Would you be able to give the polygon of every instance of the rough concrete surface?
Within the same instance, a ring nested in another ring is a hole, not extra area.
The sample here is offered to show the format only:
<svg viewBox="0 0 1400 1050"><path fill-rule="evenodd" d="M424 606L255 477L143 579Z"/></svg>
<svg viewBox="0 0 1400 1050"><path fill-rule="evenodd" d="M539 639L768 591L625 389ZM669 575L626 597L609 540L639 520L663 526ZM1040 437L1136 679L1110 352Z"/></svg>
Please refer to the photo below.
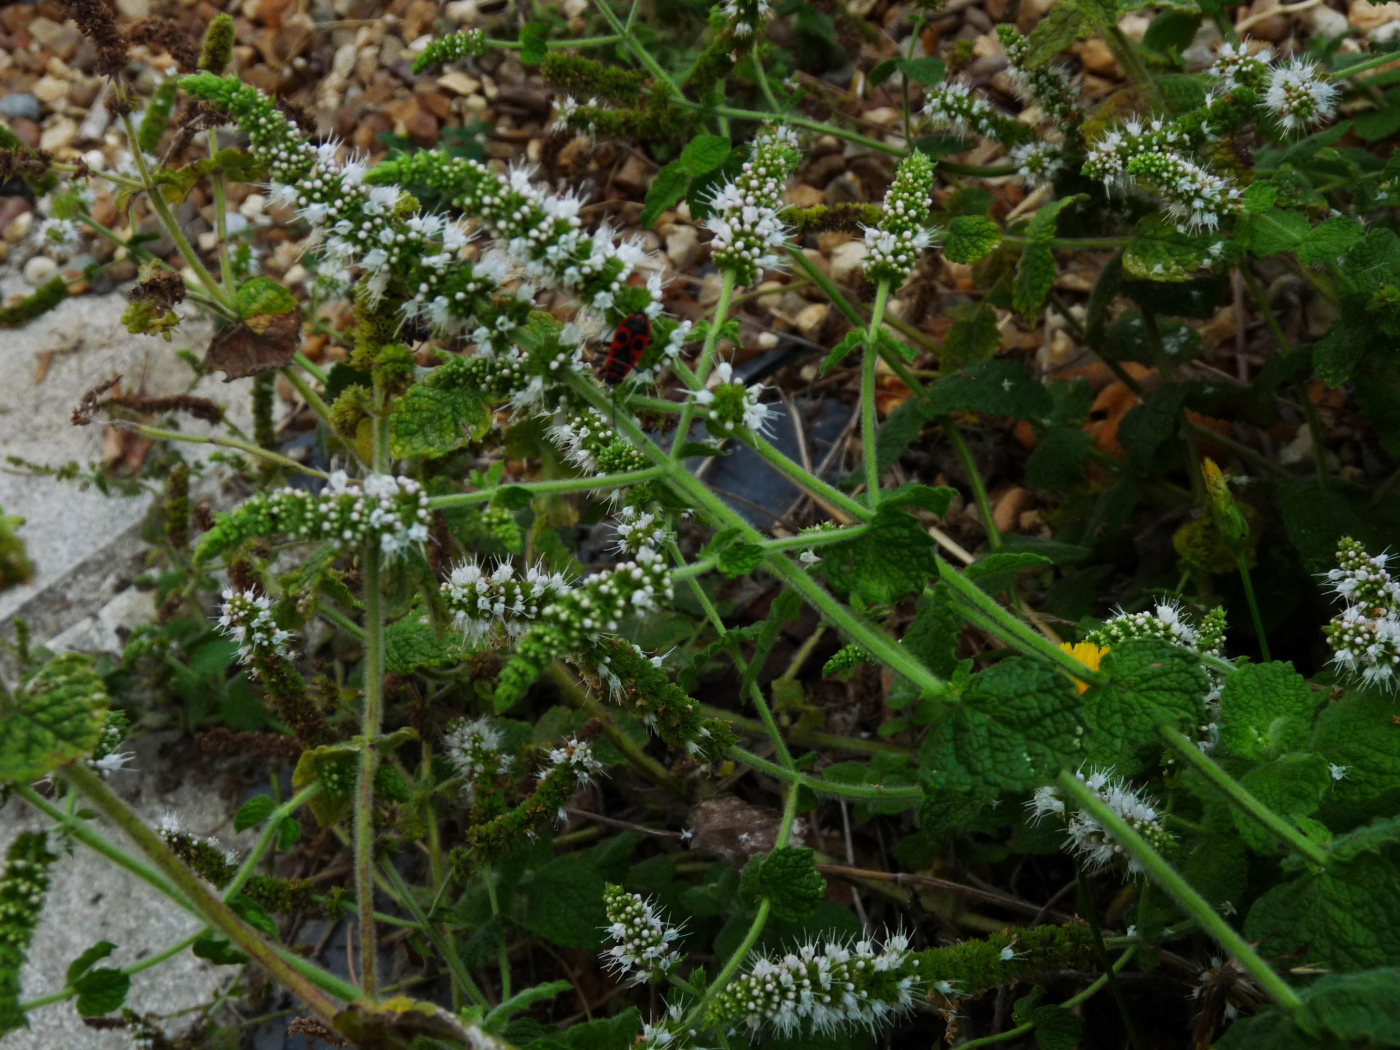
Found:
<svg viewBox="0 0 1400 1050"><path fill-rule="evenodd" d="M0 632L9 635L9 620L21 614L33 625L34 637L57 649L119 653L126 631L153 615L152 597L129 586L143 566L143 548L136 533L152 497L125 498L16 472L2 461L7 455L56 466L75 459L85 467L102 459L105 426L73 427L69 417L84 391L120 372L124 391L160 395L188 392L191 370L175 355L184 347L202 354L211 330L207 320L186 319L172 342L126 333L119 320L127 301L119 294L71 300L22 330L0 332L0 355L8 379L0 391L0 507L27 520L21 531L37 571L31 584L0 595ZM106 965L126 966L162 950L196 930L197 923L143 883L81 846L54 866L54 881L23 977L25 999L60 991L68 963L100 939L120 945ZM252 832L233 837L227 805L210 786L186 784L164 795L158 791L156 745L147 737L125 745L138 753L134 770L115 773L111 783L152 825L167 811L178 813L182 826L201 835L218 831L219 843L231 847L251 845ZM237 967L217 967L186 952L134 978L128 1005L139 1011L165 1014L206 1002L239 972ZM2 1050L112 1050L133 1045L123 1031L96 1031L83 1025L70 1002L35 1011L29 1030L0 1039ZM237 426L250 430L249 383L206 378L192 392L223 403ZM0 808L0 850L22 830L43 827L46 821L16 799ZM187 445L186 457L199 460L217 449L212 445ZM179 424L186 433L210 433L208 425L185 418ZM0 297L19 290L8 280L0 282ZM216 489L218 480L210 477L202 488Z"/></svg>
<svg viewBox="0 0 1400 1050"><path fill-rule="evenodd" d="M68 964L94 943L105 938L119 947L102 965L126 967L195 933L201 925L157 892L82 845L75 845L73 856L62 856L52 869L53 882L23 977L23 998L31 999L61 991ZM149 825L169 811L178 814L182 827L199 834L214 833L220 845L246 848L252 844L254 831L235 837L224 801L206 786L186 784L164 795L155 789L156 743L147 737L131 746L137 753L134 770L114 773L109 782ZM216 966L186 951L134 977L127 1004L139 1012L167 1014L209 1002L219 989L237 976L241 968ZM30 1014L30 1031L17 1031L0 1040L2 1050L130 1050L131 1038L125 1031L96 1031L85 1026L70 1001L44 1007ZM14 798L0 809L0 848L7 848L18 832L48 827L48 820ZM94 826L115 843L136 852L126 838L100 820ZM183 1029L177 1021L166 1030L172 1035Z"/></svg>

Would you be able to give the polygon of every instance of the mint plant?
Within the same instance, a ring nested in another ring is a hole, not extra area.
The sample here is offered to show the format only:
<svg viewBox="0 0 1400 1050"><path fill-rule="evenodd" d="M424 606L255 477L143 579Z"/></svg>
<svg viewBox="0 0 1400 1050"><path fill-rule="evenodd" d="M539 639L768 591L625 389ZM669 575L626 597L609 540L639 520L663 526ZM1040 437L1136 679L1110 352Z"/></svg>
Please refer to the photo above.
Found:
<svg viewBox="0 0 1400 1050"><path fill-rule="evenodd" d="M58 845L96 849L200 920L202 931L166 952L255 967L298 999L302 1029L366 1047L863 1045L899 1037L1074 1046L1105 987L1131 1042L1139 1030L1118 975L1228 957L1231 984L1193 1035L1200 1046L1398 1044L1400 742L1390 694L1400 620L1385 547L1394 497L1333 473L1307 377L1354 388L1386 450L1394 452L1395 162L1346 139L1340 109L1378 94L1395 54L1281 56L1238 37L1218 6L1160 15L1216 22L1226 40L1204 73L1122 31L1118 6L1064 0L1028 35L996 29L1024 110L1016 117L955 72L967 56L893 56L868 71L872 85L898 75L904 137L875 138L804 110L760 3L729 2L700 26L656 30L598 0L599 36L571 39L531 22L512 40L474 28L421 47L418 73L510 48L559 93L558 127L646 144L664 161L642 204L649 223L682 203L707 231L718 296L703 320L668 317L660 272L632 237L585 216L586 191L441 149L397 152L375 164L305 132L275 99L224 71L234 26L214 18L197 68L161 86L138 122L122 56L127 39L100 2L69 5L104 57L133 170L95 173L7 141L6 164L103 237L121 239L86 211L83 179L108 179L163 224L184 267L123 244L145 267L124 320L131 331L170 339L187 300L219 321L202 367L250 382L258 433L204 436L128 421L170 451L154 565L162 615L132 635L119 667L15 644L22 681L1 699L0 777L50 828L17 840L0 884L0 1027L66 1000L151 1041L160 1021L119 1012L143 964L92 970L112 947L85 952L59 995L23 1000L21 973ZM778 447L775 390L727 360L742 299L784 268L810 282L851 327L819 350L819 376L858 352L860 469L838 482ZM221 722L225 747L294 757L290 794L246 803L235 826L262 830L246 856L166 822L146 828L107 781L126 767L144 693L179 697L189 729ZM778 789L782 810L745 864L696 865L641 845L690 835L646 826L596 844L560 829L583 794L634 776L688 805L741 773ZM1264 416L1294 386L1318 477L1299 478L1254 448L1201 422L1217 391L1185 367L1233 274L1254 297L1278 354L1236 397ZM230 182L263 186L305 236L317 294L350 303L349 360L325 371L299 351L306 304L239 258L225 204ZM893 861L929 870L959 842L1069 876L1077 918L1045 922L1063 895L1035 901L926 873L876 870L835 864L811 829L825 810L901 837ZM1137 401L1117 424L1118 457L1092 440L1088 386L1044 379L998 349L1012 314L1047 330L1046 307ZM1005 535L964 428L1006 418L1024 425L1029 483L1064 495L1055 538ZM723 454L740 444L819 507L818 520L765 535L691 465ZM791 208L785 195L814 134L892 159L882 202ZM1177 583L1097 596L1090 571L1144 499L1168 511ZM812 730L799 674L825 634L824 676L887 680L879 740ZM1283 655L1276 611L1258 596L1286 546L1296 579L1327 579L1346 607ZM933 345L899 297L934 254L971 270L980 295ZM986 539L973 555L943 530L960 490L910 479L899 462L928 425L949 441ZM1294 349L1253 266L1270 258L1341 311L1309 351ZM213 442L254 491L216 518L193 514L181 442ZM178 102L238 131L241 143L175 168L152 158ZM279 914L349 920L354 930L348 980L283 940ZM286 379L315 416L322 464L285 456L270 425L271 376ZM826 228L862 235L866 300L845 294L802 250L802 237ZM551 1006L581 981L554 949L588 952L618 985L615 1014L580 1022ZM344 886L278 874L274 862L313 824L350 852ZM1132 85L1096 107L1059 56L1085 37L1100 38ZM1028 926L968 913L962 930L915 908L904 879L1021 913ZM208 180L220 239L208 259L192 247L168 205ZM437 997L386 985L383 927L404 929ZM651 333L644 355L613 390L594 371L618 326ZM1108 252L1081 310L1057 291L1062 252ZM785 626L806 613L819 625L784 676L763 678ZM764 619L736 625L722 583L743 578L772 591ZM876 919L834 903L826 874L886 895ZM1000 207L978 181L1011 178L1040 197L1032 215ZM713 704L700 678L717 662L732 672L739 711ZM607 562L587 564L574 525L607 521ZM188 397L145 409L223 424L221 409ZM538 942L569 979L545 980L518 956ZM1028 983L1008 1026L981 998ZM67 285L6 311L19 324L62 301ZM959 164L972 138L995 144L1001 164ZM908 394L881 422L882 370ZM1078 992L1040 1006L1054 975L1065 970ZM87 396L74 421L132 405ZM1088 604L1050 599L1088 583Z"/></svg>

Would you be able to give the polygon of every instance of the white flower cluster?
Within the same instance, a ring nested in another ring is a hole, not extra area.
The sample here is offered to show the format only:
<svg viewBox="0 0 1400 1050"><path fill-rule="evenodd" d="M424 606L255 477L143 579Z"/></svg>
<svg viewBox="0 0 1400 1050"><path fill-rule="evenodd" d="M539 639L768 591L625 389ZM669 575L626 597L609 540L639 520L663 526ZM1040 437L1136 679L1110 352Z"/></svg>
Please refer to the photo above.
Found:
<svg viewBox="0 0 1400 1050"><path fill-rule="evenodd" d="M225 589L222 594L223 604L218 624L223 633L238 645L239 660L250 668L252 675L257 675L256 657L288 658L290 632L277 628L272 615L272 601L269 596L252 590L240 591Z"/></svg>
<svg viewBox="0 0 1400 1050"><path fill-rule="evenodd" d="M714 436L733 436L741 426L756 434L769 436L775 411L760 399L766 387L761 383L747 385L733 378L733 368L730 362L722 361L715 369L713 385L693 394L695 401L706 408L707 426Z"/></svg>
<svg viewBox="0 0 1400 1050"><path fill-rule="evenodd" d="M111 709L105 717L104 723L90 757L85 760L88 766L98 771L99 775L106 777L111 773L126 768L129 762L135 758L135 752L119 752L120 746L127 737L128 721L126 714L119 709Z"/></svg>
<svg viewBox="0 0 1400 1050"><path fill-rule="evenodd" d="M1124 190L1136 180L1163 197L1169 213L1185 228L1216 230L1224 218L1240 210L1241 192L1226 178L1210 171L1189 158L1185 152L1197 144L1192 135L1173 124L1156 119L1145 125L1134 119L1105 135L1089 150L1083 172L1088 177L1101 180L1107 191Z"/></svg>
<svg viewBox="0 0 1400 1050"><path fill-rule="evenodd" d="M546 433L550 440L563 451L565 460L585 472L605 475L644 469L650 462L644 453L619 433L612 421L596 409L590 407L573 414L562 406Z"/></svg>
<svg viewBox="0 0 1400 1050"><path fill-rule="evenodd" d="M972 87L968 82L959 79L946 81L926 88L923 114L933 128L961 134L974 134L995 138L1001 116L990 103L973 93Z"/></svg>
<svg viewBox="0 0 1400 1050"><path fill-rule="evenodd" d="M1366 683L1392 689L1400 672L1400 585L1388 570L1390 554L1369 555L1361 545L1348 537L1340 542L1337 557L1340 566L1327 574L1335 592L1347 605L1323 630L1334 652L1333 662L1346 671L1359 674Z"/></svg>
<svg viewBox="0 0 1400 1050"><path fill-rule="evenodd" d="M1064 169L1064 158L1061 148L1055 143L1043 140L1021 144L1010 149L1010 160L1019 166L1017 175L1025 185L1034 187L1051 181Z"/></svg>
<svg viewBox="0 0 1400 1050"><path fill-rule="evenodd" d="M1120 608L1105 622L1104 626L1088 634L1085 640L1108 649L1134 638L1153 637L1170 641L1189 649L1217 656L1223 655L1225 620L1224 609L1219 606L1208 611L1199 626L1194 625L1175 599L1160 602L1150 611L1128 613Z"/></svg>
<svg viewBox="0 0 1400 1050"><path fill-rule="evenodd" d="M546 755L548 767L536 773L538 779L543 780L555 769L563 768L573 773L580 785L590 783L591 776L602 771L603 766L593 755L590 744L572 736L559 746L552 749ZM567 815L561 810L559 814L560 819L565 819Z"/></svg>
<svg viewBox="0 0 1400 1050"><path fill-rule="evenodd" d="M1258 50L1252 50L1246 41L1235 43L1223 43L1219 49L1215 61L1208 71L1216 81L1216 93L1226 95L1241 88L1259 91L1263 84L1274 56L1272 48L1267 45Z"/></svg>
<svg viewBox="0 0 1400 1050"><path fill-rule="evenodd" d="M742 40L752 36L756 30L765 26L771 8L769 0L726 0L721 9L735 37Z"/></svg>
<svg viewBox="0 0 1400 1050"><path fill-rule="evenodd" d="M670 1005L665 1016L655 1023L644 1023L642 1031L633 1045L632 1050L677 1050L681 1047L688 1046L698 1036L698 1031L692 1028L688 1029L684 1026L684 1011L680 1005Z"/></svg>
<svg viewBox="0 0 1400 1050"><path fill-rule="evenodd" d="M505 774L511 765L511 757L502 752L503 741L500 731L491 719L483 717L473 720L460 719L448 724L444 736L444 743L448 760L465 782L464 793L470 798L474 791L475 782L483 776Z"/></svg>
<svg viewBox="0 0 1400 1050"><path fill-rule="evenodd" d="M783 261L778 252L788 241L790 232L780 216L786 184L799 159L796 135L786 127L765 129L754 139L751 159L746 161L737 177L720 188L709 201L713 210L705 225L713 232L712 259L719 270L733 273L738 286L748 286L757 279L760 269L775 269Z"/></svg>
<svg viewBox="0 0 1400 1050"><path fill-rule="evenodd" d="M1026 63L1029 56L1029 41L1011 25L997 25L997 32L1006 52L1009 62L1008 75L1024 101L1036 105L1049 117L1057 121L1077 120L1081 116L1078 93L1071 85L1069 77L1065 70L1057 65L1045 64L1033 68Z"/></svg>
<svg viewBox="0 0 1400 1050"><path fill-rule="evenodd" d="M617 529L621 546L632 557L588 578L568 595L542 610L541 618L560 628L574 641L595 640L604 633L617 633L628 614L638 617L660 610L662 601L674 600L674 590L665 556L657 549L664 537L664 530L654 515L624 507Z"/></svg>
<svg viewBox="0 0 1400 1050"><path fill-rule="evenodd" d="M863 236L868 249L864 270L867 279L875 283L887 282L892 292L901 288L916 265L919 255L931 242L927 221L934 176L934 163L925 153L915 150L900 162L885 197L882 217L878 227L866 227Z"/></svg>
<svg viewBox="0 0 1400 1050"><path fill-rule="evenodd" d="M869 939L848 944L829 942L820 946L810 943L780 958L760 958L747 974L734 980L716 995L708 1017L713 1023L733 1029L741 1023L756 1031L768 1024L782 1036L829 1032L841 1025L857 1025L872 1029L913 1005L915 988L920 984L918 956L909 950L907 937L897 934L890 936L879 951Z"/></svg>
<svg viewBox="0 0 1400 1050"><path fill-rule="evenodd" d="M615 944L602 953L610 968L620 975L631 974L631 980L636 983L658 982L680 963L682 957L672 946L680 937L680 930L661 918L654 905L640 895L627 892L617 885L610 884L605 887L604 900L610 924L607 929Z"/></svg>
<svg viewBox="0 0 1400 1050"><path fill-rule="evenodd" d="M1070 848L1079 855L1087 871L1096 872L1106 867L1118 856L1124 853L1124 848L1098 820L1083 809L1068 813L1065 801L1051 785L1037 790L1027 804L1034 822L1050 814L1066 822ZM1112 769L1091 769L1087 777L1082 769L1075 774L1115 813L1121 817L1156 850L1172 842L1170 835L1162 826L1162 816L1141 792L1120 778L1113 776ZM1135 872L1143 870L1135 858L1130 858L1129 870Z"/></svg>
<svg viewBox="0 0 1400 1050"><path fill-rule="evenodd" d="M427 541L430 515L427 494L418 482L405 476L373 474L354 481L343 471L335 471L317 499L322 533L343 548L357 546L376 535L382 551L389 555L399 554L413 544Z"/></svg>
<svg viewBox="0 0 1400 1050"><path fill-rule="evenodd" d="M453 610L455 623L472 646L479 646L500 641L513 641L527 631L531 622L538 617L541 607L569 592L569 584L561 574L547 572L539 566L527 567L519 576L508 561L488 570L473 560L454 567L448 580L441 585L440 592L447 605Z"/></svg>
<svg viewBox="0 0 1400 1050"><path fill-rule="evenodd" d="M1286 132L1302 131L1324 123L1334 115L1340 92L1327 75L1315 64L1300 56L1272 70L1267 90L1264 96L1264 104L1277 118Z"/></svg>

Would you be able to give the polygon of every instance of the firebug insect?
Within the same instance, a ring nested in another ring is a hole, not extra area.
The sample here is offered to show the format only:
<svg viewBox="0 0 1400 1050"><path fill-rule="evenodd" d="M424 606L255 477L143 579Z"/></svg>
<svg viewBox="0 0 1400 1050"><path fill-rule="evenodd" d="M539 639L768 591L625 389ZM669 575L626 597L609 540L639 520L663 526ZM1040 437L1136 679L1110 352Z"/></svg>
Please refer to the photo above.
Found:
<svg viewBox="0 0 1400 1050"><path fill-rule="evenodd" d="M652 329L650 321L644 313L633 313L623 319L614 332L602 371L602 378L610 386L617 386L636 366L652 343Z"/></svg>

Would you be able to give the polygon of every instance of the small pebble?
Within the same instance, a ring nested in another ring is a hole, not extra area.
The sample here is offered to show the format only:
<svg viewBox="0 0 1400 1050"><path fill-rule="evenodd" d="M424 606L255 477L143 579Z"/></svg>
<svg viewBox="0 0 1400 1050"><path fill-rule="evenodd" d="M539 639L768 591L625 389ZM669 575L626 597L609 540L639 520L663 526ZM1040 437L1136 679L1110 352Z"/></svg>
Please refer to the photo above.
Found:
<svg viewBox="0 0 1400 1050"><path fill-rule="evenodd" d="M37 288L46 283L57 271L58 267L56 262L46 256L39 255L32 258L26 263L23 269L23 280L32 287Z"/></svg>
<svg viewBox="0 0 1400 1050"><path fill-rule="evenodd" d="M4 239L7 243L14 244L18 243L28 236L34 225L34 217L31 211L25 211L10 221L3 232Z"/></svg>
<svg viewBox="0 0 1400 1050"><path fill-rule="evenodd" d="M0 113L9 118L21 118L32 121L38 121L42 115L42 109L39 101L34 95L27 93L12 93L0 98Z"/></svg>

